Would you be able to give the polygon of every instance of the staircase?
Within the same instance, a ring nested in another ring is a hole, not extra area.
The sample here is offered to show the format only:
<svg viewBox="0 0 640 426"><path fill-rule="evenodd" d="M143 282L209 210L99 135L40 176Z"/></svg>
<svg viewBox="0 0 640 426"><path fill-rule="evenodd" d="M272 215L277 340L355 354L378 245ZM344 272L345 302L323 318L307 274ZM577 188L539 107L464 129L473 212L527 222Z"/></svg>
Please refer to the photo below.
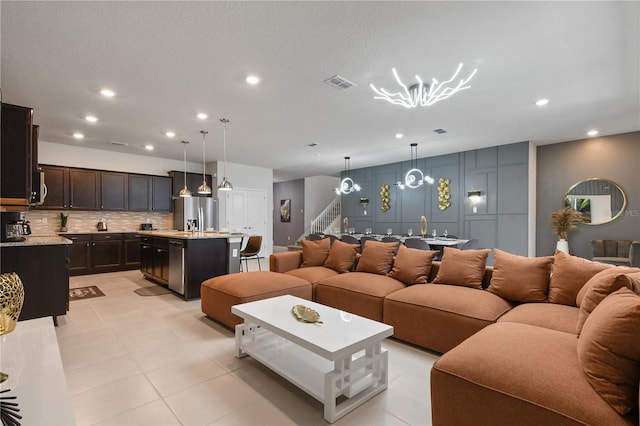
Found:
<svg viewBox="0 0 640 426"><path fill-rule="evenodd" d="M309 233L326 233L333 229L340 228L341 208L341 197L337 195L328 206L314 219L311 222Z"/></svg>

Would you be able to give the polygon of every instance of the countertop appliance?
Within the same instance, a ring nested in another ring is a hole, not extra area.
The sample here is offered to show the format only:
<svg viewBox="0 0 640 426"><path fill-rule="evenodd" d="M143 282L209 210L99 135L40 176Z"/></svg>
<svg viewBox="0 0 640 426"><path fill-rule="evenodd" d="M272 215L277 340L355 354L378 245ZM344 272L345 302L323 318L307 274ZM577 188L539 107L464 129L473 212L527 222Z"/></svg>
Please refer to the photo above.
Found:
<svg viewBox="0 0 640 426"><path fill-rule="evenodd" d="M97 230L100 231L108 231L108 228L105 220L104 218L99 222L97 224Z"/></svg>
<svg viewBox="0 0 640 426"><path fill-rule="evenodd" d="M23 224L24 224L21 212L0 212L1 240L3 242L14 242L25 241Z"/></svg>
<svg viewBox="0 0 640 426"><path fill-rule="evenodd" d="M153 225L150 223L143 223L141 224L140 225L140 230L149 231L153 230Z"/></svg>
<svg viewBox="0 0 640 426"><path fill-rule="evenodd" d="M182 240L173 240L169 240L169 273L168 288L184 296L185 290L185 242Z"/></svg>
<svg viewBox="0 0 640 426"><path fill-rule="evenodd" d="M183 231L199 230L203 231L207 229L218 229L218 201L217 197L185 197L183 198L174 198L173 202L174 222L174 227L176 230Z"/></svg>
<svg viewBox="0 0 640 426"><path fill-rule="evenodd" d="M31 231L30 222L28 221L22 221L23 233L25 235L31 235L32 232Z"/></svg>

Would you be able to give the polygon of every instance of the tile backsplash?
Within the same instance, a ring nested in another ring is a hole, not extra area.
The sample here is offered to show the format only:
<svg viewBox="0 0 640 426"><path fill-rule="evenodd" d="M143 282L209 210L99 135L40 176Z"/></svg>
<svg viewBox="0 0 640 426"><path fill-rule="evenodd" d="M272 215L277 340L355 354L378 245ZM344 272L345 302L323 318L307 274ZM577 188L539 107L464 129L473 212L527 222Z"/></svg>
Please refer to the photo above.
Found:
<svg viewBox="0 0 640 426"><path fill-rule="evenodd" d="M134 232L140 229L140 223L152 223L154 229L166 230L173 229L173 213L139 212L89 211L64 211L68 216L67 228L69 233L97 232L97 223L104 218L110 232ZM53 235L59 233L60 221L60 210L32 210L25 213L25 220L30 221L32 235L37 236Z"/></svg>

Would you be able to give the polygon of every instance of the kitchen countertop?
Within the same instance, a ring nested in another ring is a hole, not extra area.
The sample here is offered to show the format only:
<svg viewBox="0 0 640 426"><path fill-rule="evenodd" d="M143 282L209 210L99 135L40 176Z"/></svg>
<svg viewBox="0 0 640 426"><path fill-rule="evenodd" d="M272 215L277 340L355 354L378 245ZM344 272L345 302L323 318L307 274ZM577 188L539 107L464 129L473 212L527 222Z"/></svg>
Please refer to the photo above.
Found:
<svg viewBox="0 0 640 426"><path fill-rule="evenodd" d="M177 239L184 239L188 240L195 239L204 239L223 238L227 239L248 237L248 234L237 232L202 232L204 233L196 232L190 232L170 230L159 230L155 231L138 231L138 234L148 236L165 237Z"/></svg>
<svg viewBox="0 0 640 426"><path fill-rule="evenodd" d="M25 241L17 242L4 242L0 243L0 247L8 247L31 246L54 245L66 245L74 243L66 238L56 235L51 236L27 236Z"/></svg>

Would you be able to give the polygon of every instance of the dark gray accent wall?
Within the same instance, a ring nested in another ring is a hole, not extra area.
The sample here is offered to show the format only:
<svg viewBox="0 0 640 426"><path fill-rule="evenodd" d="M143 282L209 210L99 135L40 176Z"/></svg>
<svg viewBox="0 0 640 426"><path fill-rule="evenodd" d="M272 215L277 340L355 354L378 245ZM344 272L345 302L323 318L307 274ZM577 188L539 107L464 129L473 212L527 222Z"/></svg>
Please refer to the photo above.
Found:
<svg viewBox="0 0 640 426"><path fill-rule="evenodd" d="M360 169L350 170L350 177L363 187L361 191L342 196L342 217L348 217L350 226L361 232L369 226L377 233L385 233L387 228L392 228L394 233L405 234L410 227L415 235L419 234L419 218L423 215L428 219L429 234L435 228L440 236L446 228L448 233L465 239L478 238L480 247L492 248L497 247L515 254L527 256L528 230L528 178L529 146L527 141L513 144L440 156L418 159L418 166L424 173L433 177L437 181L432 185L426 184L416 189L401 190L395 186L396 182L404 179L404 174L410 167L409 161ZM450 178L451 206L443 211L439 209L437 184L440 178ZM383 184L390 184L390 208L386 213L381 210L380 190ZM483 199L477 206L475 214L467 196L469 190L481 190ZM360 197L367 197L371 200L365 216L359 202Z"/></svg>
<svg viewBox="0 0 640 426"><path fill-rule="evenodd" d="M274 239L273 244L276 246L285 246L295 244L304 232L304 179L276 183L273 186L273 192L274 212L273 216L274 224ZM285 199L291 199L291 222L281 222L280 215L280 202Z"/></svg>
<svg viewBox="0 0 640 426"><path fill-rule="evenodd" d="M587 258L591 257L590 243L591 239L621 239L640 240L640 131L622 134L597 138L593 138L537 147L537 173L536 254L540 256L553 254L557 238L549 226L549 213L562 208L565 192L576 182L593 177L609 179L617 183L627 195L627 206L623 215L614 221L604 225L581 225L569 234L570 253Z"/></svg>

